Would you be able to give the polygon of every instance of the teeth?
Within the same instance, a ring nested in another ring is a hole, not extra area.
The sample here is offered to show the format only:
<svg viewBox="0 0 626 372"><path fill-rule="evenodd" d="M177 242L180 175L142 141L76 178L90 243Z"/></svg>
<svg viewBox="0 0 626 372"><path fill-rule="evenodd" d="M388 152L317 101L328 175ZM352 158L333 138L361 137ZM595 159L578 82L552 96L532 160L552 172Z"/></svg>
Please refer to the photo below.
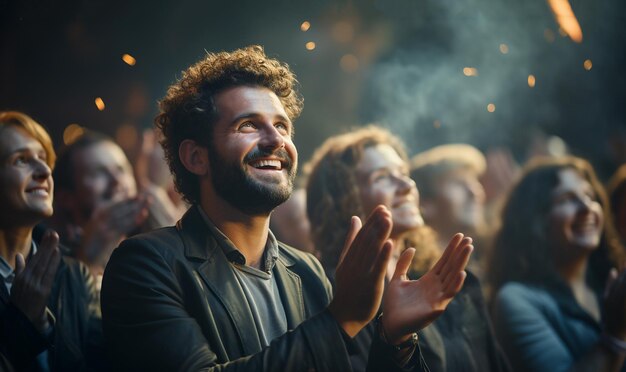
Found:
<svg viewBox="0 0 626 372"><path fill-rule="evenodd" d="M260 160L251 164L256 168L271 167L279 170L282 169L281 162L278 160Z"/></svg>
<svg viewBox="0 0 626 372"><path fill-rule="evenodd" d="M30 193L43 196L47 196L48 194L48 192L44 189L35 189L31 191L30 192Z"/></svg>

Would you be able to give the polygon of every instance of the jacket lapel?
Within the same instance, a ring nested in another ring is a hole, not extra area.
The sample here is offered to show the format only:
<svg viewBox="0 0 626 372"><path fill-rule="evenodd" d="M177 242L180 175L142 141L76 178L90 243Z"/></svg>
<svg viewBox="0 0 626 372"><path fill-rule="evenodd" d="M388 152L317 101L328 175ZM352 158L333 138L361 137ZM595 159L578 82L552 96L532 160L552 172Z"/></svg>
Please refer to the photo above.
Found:
<svg viewBox="0 0 626 372"><path fill-rule="evenodd" d="M242 288L234 273L234 269L228 261L221 248L214 239L196 207L192 207L181 220L178 226L185 248L185 254L187 258L203 280L209 290L216 298L207 297L210 306L223 306L230 317L230 323L224 320L216 319L222 328L229 323L234 327L243 347L243 356L255 353L261 350L258 333L252 313Z"/></svg>
<svg viewBox="0 0 626 372"><path fill-rule="evenodd" d="M290 270L289 266L293 266L293 261L286 257L281 250L279 258L276 262L274 269L277 284L288 323L288 329L294 329L306 319L305 309L304 305L301 279L297 274Z"/></svg>

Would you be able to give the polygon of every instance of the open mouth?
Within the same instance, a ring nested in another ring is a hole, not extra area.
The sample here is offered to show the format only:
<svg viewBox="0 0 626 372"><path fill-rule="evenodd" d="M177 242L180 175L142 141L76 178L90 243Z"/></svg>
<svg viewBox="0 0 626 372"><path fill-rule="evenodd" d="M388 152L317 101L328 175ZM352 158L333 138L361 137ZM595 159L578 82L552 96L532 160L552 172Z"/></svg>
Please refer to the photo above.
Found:
<svg viewBox="0 0 626 372"><path fill-rule="evenodd" d="M283 169L283 167L281 161L276 159L260 159L262 160L257 160L250 163L250 167L251 166L257 169L266 170L272 170L279 171Z"/></svg>
<svg viewBox="0 0 626 372"><path fill-rule="evenodd" d="M587 218L583 220L572 225L572 229L575 231L586 233L584 232L594 232L598 230L599 226L599 224L596 218Z"/></svg>
<svg viewBox="0 0 626 372"><path fill-rule="evenodd" d="M41 196L45 196L46 198L49 194L48 189L44 187L35 187L37 188L33 188L26 190L26 192L32 195Z"/></svg>

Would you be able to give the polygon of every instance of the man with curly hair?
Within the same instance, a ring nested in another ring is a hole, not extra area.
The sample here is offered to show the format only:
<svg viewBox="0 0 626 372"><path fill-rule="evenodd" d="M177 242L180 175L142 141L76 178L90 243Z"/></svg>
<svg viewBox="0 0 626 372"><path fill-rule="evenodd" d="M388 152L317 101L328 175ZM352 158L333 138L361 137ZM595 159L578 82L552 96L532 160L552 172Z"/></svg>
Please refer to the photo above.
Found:
<svg viewBox="0 0 626 372"><path fill-rule="evenodd" d="M212 53L185 71L180 81L171 86L162 102L156 124L163 134L162 144L178 190L192 206L176 226L158 230L126 240L114 252L105 272L102 291L104 329L115 370L288 370L351 371L349 355L353 348L352 339L375 315L381 303L386 269L393 247L388 238L392 227L390 211L383 206L377 207L362 226L360 218L354 217L346 239L344 258L337 268L334 294L320 264L313 256L276 241L269 229L271 211L290 197L297 168L297 152L292 140L294 122L302 108L302 100L295 89L296 78L286 65L265 55L261 47L253 46L231 52ZM400 259L393 280L386 286L385 317L369 358L373 370L421 367L415 361L416 331L432 320L442 311L440 305L458 292L467 256L462 246L451 247L435 272L436 283L406 282L405 275L411 260L411 251Z"/></svg>

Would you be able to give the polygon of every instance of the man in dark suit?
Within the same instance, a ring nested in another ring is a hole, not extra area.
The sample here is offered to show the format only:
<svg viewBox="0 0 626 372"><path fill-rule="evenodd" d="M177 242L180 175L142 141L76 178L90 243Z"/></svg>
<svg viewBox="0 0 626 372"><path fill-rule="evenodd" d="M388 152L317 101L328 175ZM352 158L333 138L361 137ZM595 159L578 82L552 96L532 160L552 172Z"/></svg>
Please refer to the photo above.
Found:
<svg viewBox="0 0 626 372"><path fill-rule="evenodd" d="M297 166L297 152L293 142L293 120L299 115L303 103L295 89L295 77L286 65L266 56L261 47L255 46L227 53L210 54L184 72L182 79L170 87L156 122L163 135L162 144L178 190L192 206L175 227L161 229L126 240L114 252L104 274L102 297L104 329L112 361L118 370L205 370L209 369L258 370L350 370L351 339L376 315L381 303L387 265L392 249L390 212L383 206L376 208L361 229L361 221L354 217L341 264L337 268L334 296L319 262L312 256L278 242L268 228L271 211L290 197ZM409 249L400 259L393 279L387 286L379 334L370 353L371 369L418 368L415 332L437 317L460 288L470 251L453 245L431 274L419 281L408 281L405 275L414 251Z"/></svg>

